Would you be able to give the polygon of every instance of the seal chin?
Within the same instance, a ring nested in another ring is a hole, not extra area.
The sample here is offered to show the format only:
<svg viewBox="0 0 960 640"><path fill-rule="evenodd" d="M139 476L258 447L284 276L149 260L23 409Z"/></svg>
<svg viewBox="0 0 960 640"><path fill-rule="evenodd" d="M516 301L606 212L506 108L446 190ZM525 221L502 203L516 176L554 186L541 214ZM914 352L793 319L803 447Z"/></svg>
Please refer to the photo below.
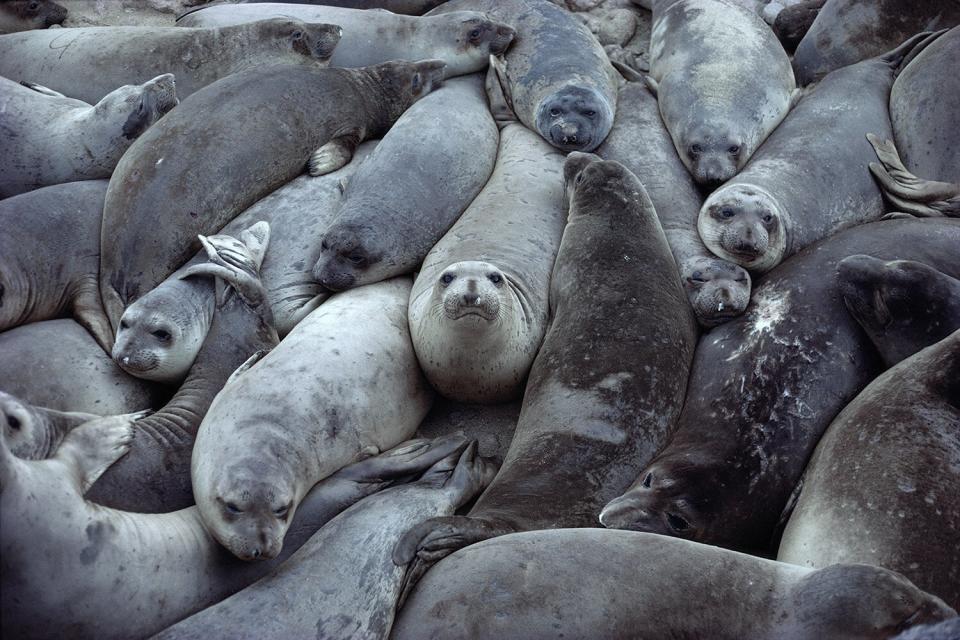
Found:
<svg viewBox="0 0 960 640"><path fill-rule="evenodd" d="M536 117L536 129L552 145L565 151L576 151L591 152L601 144L611 129L613 121L613 110L600 93L592 89L580 87L567 87L543 100Z"/></svg>

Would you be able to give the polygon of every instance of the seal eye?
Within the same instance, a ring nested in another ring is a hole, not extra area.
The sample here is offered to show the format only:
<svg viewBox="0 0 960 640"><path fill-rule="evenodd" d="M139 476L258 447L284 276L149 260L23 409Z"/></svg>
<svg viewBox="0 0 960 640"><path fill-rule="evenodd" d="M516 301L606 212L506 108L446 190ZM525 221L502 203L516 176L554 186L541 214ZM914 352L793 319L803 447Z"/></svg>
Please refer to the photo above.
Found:
<svg viewBox="0 0 960 640"><path fill-rule="evenodd" d="M232 514L238 514L243 512L236 504L231 502L228 502L224 504L226 511Z"/></svg>
<svg viewBox="0 0 960 640"><path fill-rule="evenodd" d="M288 504L276 509L272 511L274 515L279 518L285 518L289 510L290 505Z"/></svg>
<svg viewBox="0 0 960 640"><path fill-rule="evenodd" d="M735 154L739 153L740 149L740 145L733 145L728 148L728 152L731 154Z"/></svg>
<svg viewBox="0 0 960 640"><path fill-rule="evenodd" d="M494 273L489 275L488 278L491 282L495 284L499 284L502 282L503 278L498 274Z"/></svg>
<svg viewBox="0 0 960 640"><path fill-rule="evenodd" d="M719 216L724 219L730 219L734 217L736 213L732 209L728 208L724 208L719 211Z"/></svg>
<svg viewBox="0 0 960 640"><path fill-rule="evenodd" d="M446 273L441 277L441 282L445 285L449 285L455 278L454 274Z"/></svg>
<svg viewBox="0 0 960 640"><path fill-rule="evenodd" d="M7 423L12 430L19 431L21 428L21 423L19 419L12 415L7 415Z"/></svg>
<svg viewBox="0 0 960 640"><path fill-rule="evenodd" d="M152 335L162 342L168 342L172 337L170 333L161 329L151 332L151 336Z"/></svg>
<svg viewBox="0 0 960 640"><path fill-rule="evenodd" d="M584 115L589 118L592 118L596 116L596 112L593 110L589 110L584 112Z"/></svg>
<svg viewBox="0 0 960 640"><path fill-rule="evenodd" d="M646 488L650 488L652 483L652 472L648 472L645 477L642 483L642 486Z"/></svg>
<svg viewBox="0 0 960 640"><path fill-rule="evenodd" d="M474 29L470 31L468 35L471 40L475 41L479 39L481 34L482 33L480 28L474 28Z"/></svg>
<svg viewBox="0 0 960 640"><path fill-rule="evenodd" d="M39 2L35 1L30 2L28 6L28 11L32 12L30 13L35 13L39 10L40 6Z"/></svg>
<svg viewBox="0 0 960 640"><path fill-rule="evenodd" d="M128 324L125 320L121 320L120 325L120 329L123 330L129 329L129 325Z"/></svg>
<svg viewBox="0 0 960 640"><path fill-rule="evenodd" d="M706 283L706 279L702 278L702 275L698 272L687 278L687 281L692 284L702 284Z"/></svg>
<svg viewBox="0 0 960 640"><path fill-rule="evenodd" d="M675 532L680 533L688 531L691 527L688 521L682 517L672 513L667 513L666 516L668 524Z"/></svg>
<svg viewBox="0 0 960 640"><path fill-rule="evenodd" d="M550 111L550 115L554 117L557 117L561 115L561 113L560 109L556 108L552 108Z"/></svg>
<svg viewBox="0 0 960 640"><path fill-rule="evenodd" d="M354 253L348 256L347 260L354 265L358 266L363 264L365 262L365 258L363 255Z"/></svg>
<svg viewBox="0 0 960 640"><path fill-rule="evenodd" d="M697 144L692 144L689 149L689 153L692 155L696 155L702 153L703 150L701 145Z"/></svg>
<svg viewBox="0 0 960 640"><path fill-rule="evenodd" d="M767 213L762 216L762 219L763 223L768 225L772 223L773 221L773 216L771 213Z"/></svg>
<svg viewBox="0 0 960 640"><path fill-rule="evenodd" d="M295 40L300 40L303 38L303 34L300 30L293 32L292 37Z"/></svg>
<svg viewBox="0 0 960 640"><path fill-rule="evenodd" d="M326 240L323 240L321 243L321 249L324 250L324 251L329 250L329 246Z"/></svg>

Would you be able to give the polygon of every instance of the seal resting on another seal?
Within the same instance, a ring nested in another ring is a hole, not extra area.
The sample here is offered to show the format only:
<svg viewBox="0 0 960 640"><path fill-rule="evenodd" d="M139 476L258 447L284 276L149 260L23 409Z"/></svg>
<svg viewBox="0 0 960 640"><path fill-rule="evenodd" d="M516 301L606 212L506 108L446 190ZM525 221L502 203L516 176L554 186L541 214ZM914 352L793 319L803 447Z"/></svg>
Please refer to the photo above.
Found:
<svg viewBox="0 0 960 640"><path fill-rule="evenodd" d="M896 636L890 640L956 640L960 635L960 618L954 618L934 624L916 626Z"/></svg>
<svg viewBox="0 0 960 640"><path fill-rule="evenodd" d="M140 85L126 85L114 90L94 105L70 98L44 93L0 77L0 144L8 151L0 156L0 198L5 198L45 186L69 182L109 178L123 155L138 137L178 103L173 74L164 74Z"/></svg>
<svg viewBox="0 0 960 640"><path fill-rule="evenodd" d="M301 322L275 349L248 370L230 380L217 396L203 420L194 447L191 472L194 496L207 530L235 555L246 560L277 557L290 521L304 495L318 481L340 469L366 449L388 449L413 434L428 410L433 396L417 364L410 339L406 313L411 284L408 278L397 278L333 296Z"/></svg>
<svg viewBox="0 0 960 640"><path fill-rule="evenodd" d="M191 27L219 27L275 17L297 18L306 22L320 22L338 25L343 28L343 35L330 60L332 67L355 68L396 60L440 59L446 63L445 77L464 75L486 69L490 55L502 55L514 38L516 32L507 24L490 20L485 14L475 11L462 11L436 16L412 17L387 12L287 3L258 3L246 5L217 5L201 7L179 17L176 24Z"/></svg>
<svg viewBox="0 0 960 640"><path fill-rule="evenodd" d="M807 467L799 497L783 535L777 559L811 568L853 562L882 566L901 573L921 588L940 597L952 607L960 607L960 496L960 367L960 330L905 360L876 379L842 411L826 431Z"/></svg>
<svg viewBox="0 0 960 640"><path fill-rule="evenodd" d="M430 517L451 514L481 491L497 470L477 456L475 441L463 453L455 452L426 471L420 479L412 483L388 489L359 502L332 519L281 566L251 586L214 606L202 611L159 634L155 640L231 638L247 637L253 630L258 637L281 638L388 638L405 570L391 562L391 550L398 539L410 528Z"/></svg>
<svg viewBox="0 0 960 640"><path fill-rule="evenodd" d="M7 0L0 3L0 34L7 34L29 30L44 29L56 24L62 24L68 14L67 9L51 0Z"/></svg>
<svg viewBox="0 0 960 640"><path fill-rule="evenodd" d="M319 239L320 255L313 268L314 277L326 290L339 291L413 273L433 246L441 239L484 186L493 170L497 156L498 131L485 102L479 75L450 81L404 113L350 180L345 190L343 203L333 220Z"/></svg>
<svg viewBox="0 0 960 640"><path fill-rule="evenodd" d="M0 201L0 301L0 331L32 322L72 315L108 352L113 343L112 330L101 305L98 285L101 217L108 180L74 182L45 187ZM68 229L69 233L57 232Z"/></svg>
<svg viewBox="0 0 960 640"><path fill-rule="evenodd" d="M772 27L778 38L787 52L793 52L809 30L826 0L804 0L796 4L784 8L775 18Z"/></svg>
<svg viewBox="0 0 960 640"><path fill-rule="evenodd" d="M10 450L17 457L32 460L41 460L52 456L68 432L77 426L100 417L92 414L77 412L63 412L30 405L9 394L0 391L0 426L3 430L5 439Z"/></svg>
<svg viewBox="0 0 960 640"><path fill-rule="evenodd" d="M443 395L462 402L498 403L520 398L528 372L545 334L549 311L548 296L551 272L566 221L562 154L519 123L502 129L495 169L481 192L445 236L437 243L424 260L412 290L408 313L414 347L425 375L435 389Z"/></svg>
<svg viewBox="0 0 960 640"><path fill-rule="evenodd" d="M288 17L217 29L179 29L171 27L104 26L29 32L0 38L0 74L12 80L35 82L74 98L94 104L119 85L143 82L162 73L173 73L176 78L179 98L183 99L199 89L232 73L261 65L284 64L326 64L339 39L339 27L328 24L308 24Z"/></svg>
<svg viewBox="0 0 960 640"><path fill-rule="evenodd" d="M478 10L515 27L518 35L503 59L491 58L491 72L497 80L492 103L505 104L525 126L537 132L552 145L565 151L592 151L604 140L611 128L617 107L617 87L616 74L599 42L579 19L547 0L451 0L429 13L433 15L464 9Z"/></svg>
<svg viewBox="0 0 960 640"><path fill-rule="evenodd" d="M116 168L108 189L103 215L100 284L104 308L115 329L126 305L155 287L196 253L196 235L214 233L255 202L298 175L310 157L314 173L327 173L345 165L363 139L381 136L409 106L440 84L444 64L436 61L398 62L359 69L328 69L298 65L258 67L224 77L190 96L182 105L135 143Z"/></svg>
<svg viewBox="0 0 960 640"><path fill-rule="evenodd" d="M441 561L421 582L398 615L391 637L397 640L422 640L442 638L538 639L555 638L642 638L646 640L673 640L678 638L823 640L839 638L865 640L885 637L909 626L948 618L957 614L937 597L925 593L898 573L866 565L838 565L816 571L691 542L643 533L589 529L563 529L519 533L474 544Z"/></svg>
<svg viewBox="0 0 960 640"><path fill-rule="evenodd" d="M862 327L878 350L886 366L893 366L905 358L945 338L960 327L960 281L920 262L903 260L885 262L865 255L847 257L838 264L838 278L841 295L848 310Z"/></svg>
<svg viewBox="0 0 960 640"><path fill-rule="evenodd" d="M749 303L751 282L748 272L737 264L718 258L705 247L696 228L696 222L703 200L691 176L678 157L673 143L662 121L656 98L644 85L637 82L629 82L621 87L618 102L630 107L618 110L612 130L597 152L603 158L620 162L640 178L653 203L676 262L686 294L700 324L705 327L715 326L743 313ZM633 79L638 79L637 73L619 66L620 71Z"/></svg>
<svg viewBox="0 0 960 640"><path fill-rule="evenodd" d="M747 313L704 334L697 348L685 402L674 437L643 472L643 481L627 496L607 505L600 519L607 526L674 535L711 544L753 550L765 548L815 446L828 424L882 369L873 345L846 309L834 276L838 262L852 254L865 253L886 261L894 258L918 260L953 277L960 277L960 261L956 259L960 238L960 220L919 219L872 222L840 233L809 247L757 281Z"/></svg>
<svg viewBox="0 0 960 640"><path fill-rule="evenodd" d="M891 135L888 100L895 73L906 55L927 45L927 34L919 34L887 54L831 73L803 98L739 174L710 195L699 212L698 227L701 238L713 253L758 273L766 272L799 250L842 229L880 218L886 213L881 193L867 167L875 154L865 135L873 131Z"/></svg>
<svg viewBox="0 0 960 640"><path fill-rule="evenodd" d="M498 475L467 515L430 520L411 530L394 549L394 561L399 565L411 563L405 592L436 560L468 544L510 532L546 528L595 526L601 505L628 488L642 468L667 442L682 405L698 329L680 283L670 250L651 203L640 181L620 163L600 160L591 154L571 153L563 167L570 195L570 213L552 274L550 286L551 324L529 375L516 432Z"/></svg>
<svg viewBox="0 0 960 640"><path fill-rule="evenodd" d="M724 0L654 0L650 55L650 86L657 96L662 118L674 142L678 155L698 184L713 187L731 178L739 172L758 148L784 118L798 94L790 60L770 29L758 15L735 2Z"/></svg>

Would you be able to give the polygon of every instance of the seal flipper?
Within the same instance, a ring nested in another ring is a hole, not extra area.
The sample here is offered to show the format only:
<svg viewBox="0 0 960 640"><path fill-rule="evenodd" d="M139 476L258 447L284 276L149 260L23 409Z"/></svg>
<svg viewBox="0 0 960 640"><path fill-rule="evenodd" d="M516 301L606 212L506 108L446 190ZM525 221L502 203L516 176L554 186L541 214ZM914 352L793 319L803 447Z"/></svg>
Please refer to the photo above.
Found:
<svg viewBox="0 0 960 640"><path fill-rule="evenodd" d="M59 98L68 98L68 96L41 85L25 81L20 81L21 85L43 95Z"/></svg>
<svg viewBox="0 0 960 640"><path fill-rule="evenodd" d="M955 184L925 180L914 175L904 166L893 142L889 140L883 140L873 134L867 134L867 139L873 147L881 164L869 163L869 169L880 184L885 197L901 211L920 217L960 217L960 184Z"/></svg>
<svg viewBox="0 0 960 640"><path fill-rule="evenodd" d="M352 132L335 137L318 149L310 158L308 164L309 175L316 177L328 174L345 166L350 162L362 137L358 132Z"/></svg>
<svg viewBox="0 0 960 640"><path fill-rule="evenodd" d="M81 495L85 493L104 472L108 468L128 452L133 440L133 422L149 414L150 410L135 413L99 418L80 425L68 433L53 458L64 464L74 477Z"/></svg>
<svg viewBox="0 0 960 640"><path fill-rule="evenodd" d="M73 301L72 308L74 319L89 332L107 354L111 353L114 342L114 334L110 322L103 309L101 297L95 281L82 284Z"/></svg>
<svg viewBox="0 0 960 640"><path fill-rule="evenodd" d="M485 79L485 89L488 99L490 112L497 126L501 129L511 123L518 121L512 102L512 97L510 92L505 60L490 54L488 70Z"/></svg>

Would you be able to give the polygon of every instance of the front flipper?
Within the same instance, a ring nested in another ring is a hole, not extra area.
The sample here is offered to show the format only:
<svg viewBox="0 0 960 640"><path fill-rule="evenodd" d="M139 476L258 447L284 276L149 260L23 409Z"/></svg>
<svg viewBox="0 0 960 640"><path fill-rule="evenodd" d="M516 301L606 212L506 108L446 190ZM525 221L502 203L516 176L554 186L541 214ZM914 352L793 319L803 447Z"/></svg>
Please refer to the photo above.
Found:
<svg viewBox="0 0 960 640"><path fill-rule="evenodd" d="M874 148L880 163L870 163L869 168L880 184L886 198L896 207L902 211L921 217L960 216L960 184L956 184L924 180L914 175L904 166L892 141L884 140L873 134L867 134L867 139Z"/></svg>
<svg viewBox="0 0 960 640"><path fill-rule="evenodd" d="M93 485L103 472L128 452L132 443L134 422L150 413L148 410L135 413L99 418L80 425L68 433L53 458L63 463L74 476L77 482L77 487L82 495Z"/></svg>
<svg viewBox="0 0 960 640"><path fill-rule="evenodd" d="M439 461L453 454L458 454L468 447L469 441L463 436L454 435L430 440L424 438L409 440L381 454L363 458L345 467L333 475L333 477L358 483L382 483L395 481L421 473Z"/></svg>
<svg viewBox="0 0 960 640"><path fill-rule="evenodd" d="M72 309L75 320L88 331L104 350L107 354L111 353L114 342L114 335L110 322L103 309L100 295L95 282L87 286L82 287L74 299Z"/></svg>
<svg viewBox="0 0 960 640"><path fill-rule="evenodd" d="M313 153L308 162L309 175L316 177L331 173L345 166L350 162L359 143L361 136L357 133L350 133L332 139Z"/></svg>
<svg viewBox="0 0 960 640"><path fill-rule="evenodd" d="M509 124L518 121L512 102L512 97L505 59L490 54L488 68L485 80L485 90L488 100L490 112L500 130Z"/></svg>
<svg viewBox="0 0 960 640"><path fill-rule="evenodd" d="M26 81L21 81L20 84L25 87L46 96L58 98L68 98L68 96L44 86Z"/></svg>

